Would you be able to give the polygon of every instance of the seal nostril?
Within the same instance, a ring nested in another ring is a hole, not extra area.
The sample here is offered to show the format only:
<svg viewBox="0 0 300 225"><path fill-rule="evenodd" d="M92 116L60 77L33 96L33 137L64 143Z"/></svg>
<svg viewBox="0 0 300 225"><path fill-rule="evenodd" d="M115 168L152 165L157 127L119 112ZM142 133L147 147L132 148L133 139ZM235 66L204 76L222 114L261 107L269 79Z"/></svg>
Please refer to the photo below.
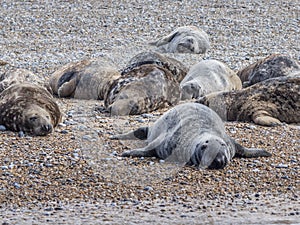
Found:
<svg viewBox="0 0 300 225"><path fill-rule="evenodd" d="M208 168L211 169L222 169L226 166L227 162L226 157L222 154L218 153L215 159L214 160Z"/></svg>
<svg viewBox="0 0 300 225"><path fill-rule="evenodd" d="M50 124L46 124L48 125L43 125L42 128L42 130L49 132L52 131L52 125Z"/></svg>

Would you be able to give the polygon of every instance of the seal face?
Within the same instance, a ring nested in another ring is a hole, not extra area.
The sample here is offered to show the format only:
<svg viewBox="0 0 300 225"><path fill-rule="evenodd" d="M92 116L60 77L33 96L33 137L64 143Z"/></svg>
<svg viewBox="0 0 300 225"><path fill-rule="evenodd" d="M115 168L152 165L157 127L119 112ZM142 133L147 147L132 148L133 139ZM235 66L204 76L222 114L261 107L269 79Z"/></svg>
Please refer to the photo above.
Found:
<svg viewBox="0 0 300 225"><path fill-rule="evenodd" d="M101 58L102 59L97 59L85 60L78 62L73 63L69 63L65 65L52 74L49 81L51 87L54 93L60 97L70 97L78 99L88 99L103 100L106 96L110 87L114 80L118 78L121 74L112 66L112 62L106 60Z"/></svg>
<svg viewBox="0 0 300 225"><path fill-rule="evenodd" d="M167 106L176 104L180 99L179 85L169 70L168 70L155 64L144 64L136 67L125 74L118 79L114 81L107 97L105 100L105 105L112 115L126 115L139 114L152 111Z"/></svg>
<svg viewBox="0 0 300 225"><path fill-rule="evenodd" d="M24 82L26 83L12 85L5 89L0 95L0 123L10 130L15 131L22 131L30 133L33 135L46 135L52 132L53 130L61 120L61 114L60 110L53 97L46 89L37 85L28 83Z"/></svg>
<svg viewBox="0 0 300 225"><path fill-rule="evenodd" d="M208 106L219 114L223 120L232 121L243 121L248 122L252 121L257 124L267 126L281 125L282 122L289 123L300 123L300 72L287 76L272 78L255 84L249 87L240 90L228 92L213 93L199 99L198 102Z"/></svg>
<svg viewBox="0 0 300 225"><path fill-rule="evenodd" d="M207 33L201 29L194 26L183 26L179 27L169 34L153 42L148 43L157 47L158 47L161 52L172 53L184 53L203 54L209 49L210 45L209 38Z"/></svg>
<svg viewBox="0 0 300 225"><path fill-rule="evenodd" d="M228 66L221 62L217 60L203 60L191 67L186 76L180 83L180 88L182 93L181 98L183 100L195 98L198 98L207 94L214 92L222 91L237 90L242 88L242 85L240 79Z"/></svg>
<svg viewBox="0 0 300 225"><path fill-rule="evenodd" d="M248 149L243 147L237 143L226 134L224 125L221 119L214 111L203 105L195 103L184 103L176 106L167 112L161 117L150 127L142 127L134 131L124 134L113 136L112 139L139 139L147 141L147 147L124 152L122 156L143 157L157 157L172 162L194 166L205 169L221 169L225 167L234 156L239 157L247 157L270 156L270 153L260 149Z"/></svg>
<svg viewBox="0 0 300 225"><path fill-rule="evenodd" d="M297 61L293 59L288 56L279 54L273 54L256 62L246 67L238 72L238 75L241 79L243 83L243 87L246 87L265 80L268 79L282 76L286 76L293 73L293 72L300 71L300 66Z"/></svg>
<svg viewBox="0 0 300 225"><path fill-rule="evenodd" d="M122 70L121 74L123 75L129 72L135 68L146 64L154 64L165 69L170 71L174 77L178 82L181 82L184 77L186 76L188 69L184 64L177 60L171 57L166 56L156 52L150 51L146 51L138 54L133 57L128 63L125 69Z"/></svg>

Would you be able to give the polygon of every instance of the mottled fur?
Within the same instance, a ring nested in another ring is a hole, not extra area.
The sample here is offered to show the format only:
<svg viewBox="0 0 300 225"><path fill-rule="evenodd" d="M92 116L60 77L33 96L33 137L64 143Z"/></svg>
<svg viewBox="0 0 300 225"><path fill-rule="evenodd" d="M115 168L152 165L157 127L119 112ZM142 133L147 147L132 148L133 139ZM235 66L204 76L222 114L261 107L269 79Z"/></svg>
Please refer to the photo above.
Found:
<svg viewBox="0 0 300 225"><path fill-rule="evenodd" d="M10 86L3 91L0 95L0 124L4 125L8 129L14 131L21 131L30 133L34 135L45 135L51 133L60 121L61 119L61 114L60 110L53 97L46 89L37 85L28 83L24 83L20 84L15 84Z"/></svg>
<svg viewBox="0 0 300 225"><path fill-rule="evenodd" d="M114 82L108 96L105 100L105 105L109 110L112 115L126 115L139 114L152 111L166 106L178 103L180 96L179 85L170 71L155 64L146 64L135 68L122 76Z"/></svg>
<svg viewBox="0 0 300 225"><path fill-rule="evenodd" d="M133 57L128 63L125 69L122 70L121 74L123 75L129 72L133 69L142 65L147 64L154 64L164 68L170 71L173 75L176 80L180 83L185 76L186 76L188 69L188 68L179 61L173 58L151 51L145 51L147 52L142 52Z"/></svg>
<svg viewBox="0 0 300 225"><path fill-rule="evenodd" d="M288 123L300 123L300 73L298 73L293 75L269 79L238 91L214 93L206 96L197 101L208 106L217 112L224 120L231 121L243 121L247 122L254 121L256 124L268 126L279 125L283 122Z"/></svg>
<svg viewBox="0 0 300 225"><path fill-rule="evenodd" d="M203 54L209 49L210 45L209 38L206 32L201 29L194 26L183 26L179 27L169 34L153 42L148 43L157 47L161 52L174 53L186 53Z"/></svg>
<svg viewBox="0 0 300 225"><path fill-rule="evenodd" d="M134 131L124 134L113 136L112 139L139 139L148 141L146 147L129 151L123 153L122 156L143 157L157 157L168 161L195 166L202 168L217 169L222 169L229 163L234 156L239 157L247 157L270 156L270 153L260 149L248 149L241 146L226 134L224 125L220 117L214 111L203 105L195 103L186 103L178 105L167 112L161 117L150 127L142 127Z"/></svg>
<svg viewBox="0 0 300 225"><path fill-rule="evenodd" d="M182 94L181 99L183 100L195 98L198 98L207 94L215 92L222 91L237 90L242 88L241 80L240 79L235 72L231 70L228 66L221 62L217 60L203 60L198 63L192 66L185 77L180 84Z"/></svg>
<svg viewBox="0 0 300 225"><path fill-rule="evenodd" d="M0 75L0 93L4 90L10 86L14 84L20 84L26 82L36 84L45 87L50 93L51 91L51 89L45 80L26 69L14 68L13 68Z"/></svg>
<svg viewBox="0 0 300 225"><path fill-rule="evenodd" d="M256 62L244 68L238 72L238 75L241 79L243 83L243 86L246 87L265 80L268 79L277 77L290 75L292 73L300 70L300 66L298 62L288 56L279 54L273 54Z"/></svg>
<svg viewBox="0 0 300 225"><path fill-rule="evenodd" d="M114 80L120 77L120 73L113 67L111 63L106 60L101 58L102 59L97 59L85 60L78 62L74 63L70 63L66 65L54 72L50 78L49 82L52 89L54 93L60 97L69 97L79 99L90 99L101 100L105 99L110 87Z"/></svg>

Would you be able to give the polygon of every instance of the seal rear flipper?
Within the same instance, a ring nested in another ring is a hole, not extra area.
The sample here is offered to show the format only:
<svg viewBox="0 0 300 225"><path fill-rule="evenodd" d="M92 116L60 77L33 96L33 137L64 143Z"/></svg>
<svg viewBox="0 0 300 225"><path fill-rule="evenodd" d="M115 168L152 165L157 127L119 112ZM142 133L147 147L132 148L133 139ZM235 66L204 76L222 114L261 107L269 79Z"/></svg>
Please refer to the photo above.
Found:
<svg viewBox="0 0 300 225"><path fill-rule="evenodd" d="M144 148L136 149L129 151L127 151L123 152L121 156L124 157L157 157L156 150L154 149L147 149L147 147Z"/></svg>
<svg viewBox="0 0 300 225"><path fill-rule="evenodd" d="M157 47L167 44L172 41L173 38L177 36L179 32L176 30L170 33L170 34L155 41L147 43L150 45L157 46Z"/></svg>
<svg viewBox="0 0 300 225"><path fill-rule="evenodd" d="M243 158L247 158L264 157L269 157L273 155L265 150L253 148L246 148L237 143L235 143L236 151L234 157Z"/></svg>
<svg viewBox="0 0 300 225"><path fill-rule="evenodd" d="M253 120L256 124L264 126L273 126L282 125L282 124L278 119L271 116L268 112L261 110L259 111L257 111L252 117Z"/></svg>
<svg viewBox="0 0 300 225"><path fill-rule="evenodd" d="M135 139L146 140L148 135L149 127L141 127L133 131L128 132L128 133L117 135L111 136L110 139L121 140L131 140Z"/></svg>

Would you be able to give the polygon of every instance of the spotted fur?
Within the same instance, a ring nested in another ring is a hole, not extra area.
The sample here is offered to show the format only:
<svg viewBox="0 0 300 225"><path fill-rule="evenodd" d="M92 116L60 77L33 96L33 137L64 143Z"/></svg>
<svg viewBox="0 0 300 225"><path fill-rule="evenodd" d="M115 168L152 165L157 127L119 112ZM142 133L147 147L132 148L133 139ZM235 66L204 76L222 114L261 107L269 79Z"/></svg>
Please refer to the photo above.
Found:
<svg viewBox="0 0 300 225"><path fill-rule="evenodd" d="M53 130L61 120L61 113L59 107L55 101L52 95L43 87L25 82L26 83L12 85L5 89L0 95L0 124L4 125L8 129L14 131L21 131L30 133L34 135L46 135L52 132Z"/></svg>
<svg viewBox="0 0 300 225"><path fill-rule="evenodd" d="M109 110L112 115L126 115L139 114L152 111L160 108L178 103L180 94L179 85L170 71L155 64L147 64L136 67L113 82L112 87L105 101L105 105Z"/></svg>
<svg viewBox="0 0 300 225"><path fill-rule="evenodd" d="M137 67L147 64L154 64L165 69L170 71L174 77L178 82L181 82L184 77L186 76L188 69L185 65L179 61L175 59L161 54L156 52L150 51L146 51L138 54L131 59L128 63L125 69L122 70L121 74L124 75L132 70Z"/></svg>
<svg viewBox="0 0 300 225"><path fill-rule="evenodd" d="M199 102L208 106L217 112L224 120L231 121L237 121L254 122L258 124L268 126L279 125L283 123L300 123L300 72L289 76L279 77L266 80L255 84L251 86L238 91L214 93L201 98L198 102Z"/></svg>
<svg viewBox="0 0 300 225"><path fill-rule="evenodd" d="M288 56L279 54L273 54L256 62L244 68L238 72L238 75L241 79L243 83L243 86L246 87L265 80L268 79L293 74L293 72L300 71L300 66L298 62Z"/></svg>

